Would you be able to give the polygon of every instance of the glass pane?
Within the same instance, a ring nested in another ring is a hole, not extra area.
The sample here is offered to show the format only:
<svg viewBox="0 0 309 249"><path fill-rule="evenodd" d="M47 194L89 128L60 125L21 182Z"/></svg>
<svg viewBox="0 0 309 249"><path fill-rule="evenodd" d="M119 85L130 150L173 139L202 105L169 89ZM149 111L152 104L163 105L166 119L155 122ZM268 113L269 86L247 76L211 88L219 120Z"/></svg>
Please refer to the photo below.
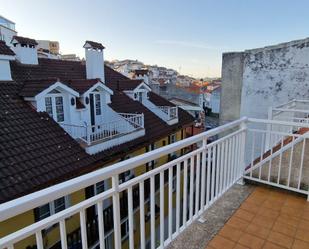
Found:
<svg viewBox="0 0 309 249"><path fill-rule="evenodd" d="M46 218L46 217L50 216L50 208L49 204L46 204L40 207L39 208L39 220Z"/></svg>
<svg viewBox="0 0 309 249"><path fill-rule="evenodd" d="M57 97L55 99L56 101L56 105L62 105L63 103L63 98L61 97Z"/></svg>
<svg viewBox="0 0 309 249"><path fill-rule="evenodd" d="M62 122L64 121L64 117L63 102L63 98L61 97L56 97L55 100L56 106L57 122Z"/></svg>
<svg viewBox="0 0 309 249"><path fill-rule="evenodd" d="M95 101L96 115L101 115L101 105L100 96L99 94L95 94Z"/></svg>
<svg viewBox="0 0 309 249"><path fill-rule="evenodd" d="M54 201L55 213L59 212L65 209L65 198L63 197L60 198Z"/></svg>
<svg viewBox="0 0 309 249"><path fill-rule="evenodd" d="M104 191L104 181L102 181L96 184L96 194L98 194Z"/></svg>
<svg viewBox="0 0 309 249"><path fill-rule="evenodd" d="M52 117L53 116L52 107L52 101L51 97L46 97L45 99L45 103L46 111L49 115L50 116Z"/></svg>

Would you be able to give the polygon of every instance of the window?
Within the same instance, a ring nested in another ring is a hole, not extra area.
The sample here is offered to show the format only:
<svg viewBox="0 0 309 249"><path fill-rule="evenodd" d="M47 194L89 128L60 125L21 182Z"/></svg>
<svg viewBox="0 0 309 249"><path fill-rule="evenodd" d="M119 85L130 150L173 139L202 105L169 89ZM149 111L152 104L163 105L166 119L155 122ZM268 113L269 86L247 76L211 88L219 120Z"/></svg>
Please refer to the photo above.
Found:
<svg viewBox="0 0 309 249"><path fill-rule="evenodd" d="M169 136L169 140L170 144L177 142L176 141L176 134L173 134ZM169 154L170 159L175 159L176 155L177 157L177 152L175 151Z"/></svg>
<svg viewBox="0 0 309 249"><path fill-rule="evenodd" d="M100 193L104 192L105 188L104 183L104 181L100 181L102 182L97 182L99 183L95 184L95 195L99 194Z"/></svg>
<svg viewBox="0 0 309 249"><path fill-rule="evenodd" d="M63 122L64 120L63 102L63 98L60 96L61 97L57 97L55 98L56 108L57 122Z"/></svg>
<svg viewBox="0 0 309 249"><path fill-rule="evenodd" d="M46 111L49 115L49 116L53 117L52 102L52 98L50 97L46 97L45 100Z"/></svg>
<svg viewBox="0 0 309 249"><path fill-rule="evenodd" d="M63 101L63 97L61 96L47 96L49 97L45 97L45 105L46 111L49 115L51 117L58 122L63 122L64 120L64 112Z"/></svg>
<svg viewBox="0 0 309 249"><path fill-rule="evenodd" d="M128 219L126 219L121 225L121 234L122 240L126 239L128 236L129 230L129 226Z"/></svg>
<svg viewBox="0 0 309 249"><path fill-rule="evenodd" d="M69 197L67 196L63 197L62 197L51 202L42 206L38 207L37 212L38 210L36 221L38 221L48 217L63 210L68 207L69 207Z"/></svg>
<svg viewBox="0 0 309 249"><path fill-rule="evenodd" d="M96 115L101 115L101 105L100 94L95 94L95 105Z"/></svg>

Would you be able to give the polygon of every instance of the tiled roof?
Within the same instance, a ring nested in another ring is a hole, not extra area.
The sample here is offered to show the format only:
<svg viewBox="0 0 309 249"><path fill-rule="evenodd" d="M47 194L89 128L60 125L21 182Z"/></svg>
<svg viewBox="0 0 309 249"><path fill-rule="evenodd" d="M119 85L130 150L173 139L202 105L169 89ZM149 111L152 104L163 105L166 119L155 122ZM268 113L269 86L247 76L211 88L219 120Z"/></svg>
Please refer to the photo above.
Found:
<svg viewBox="0 0 309 249"><path fill-rule="evenodd" d="M38 113L18 95L25 81L30 79L34 82L42 78L76 79L76 83L81 78L86 78L85 65L81 62L64 61L39 58L39 65L23 65L11 60L12 77L15 81L7 82L0 82L0 203L13 199L18 197L91 171L100 167L117 156L118 159L130 150L143 147L151 142L167 135L181 127L189 125L193 122L191 115L179 109L179 123L169 126L140 103L131 99L122 92L117 90L117 81L128 80L124 76L105 66L105 81L107 86L114 90L111 107L116 111L127 113L144 113L145 119L145 136L107 150L94 155L88 155L80 145L73 139L56 123L45 113ZM159 96L153 97L151 93L151 97L158 103L167 103Z"/></svg>
<svg viewBox="0 0 309 249"><path fill-rule="evenodd" d="M124 91L127 90L133 90L140 85L143 81L141 80L133 80L127 79L125 80L119 80L116 85L116 87L113 83L112 85L115 89L116 90Z"/></svg>
<svg viewBox="0 0 309 249"><path fill-rule="evenodd" d="M6 44L5 42L0 40L0 55L5 55L14 56L15 54Z"/></svg>
<svg viewBox="0 0 309 249"><path fill-rule="evenodd" d="M66 80L62 80L58 78L50 78L46 79L42 79L30 80L25 81L23 87L20 92L19 95L25 97L33 97L35 96L52 85L56 82L58 81L66 85L81 94L83 94L84 93L94 85L100 81L99 79L78 79Z"/></svg>
<svg viewBox="0 0 309 249"><path fill-rule="evenodd" d="M87 40L85 43L85 44L89 44L92 48L99 49L104 49L105 47L100 43L92 41Z"/></svg>
<svg viewBox="0 0 309 249"><path fill-rule="evenodd" d="M21 44L34 45L32 46L38 45L38 44L35 39L33 39L25 37L17 36L13 36L12 40L16 40L16 41Z"/></svg>

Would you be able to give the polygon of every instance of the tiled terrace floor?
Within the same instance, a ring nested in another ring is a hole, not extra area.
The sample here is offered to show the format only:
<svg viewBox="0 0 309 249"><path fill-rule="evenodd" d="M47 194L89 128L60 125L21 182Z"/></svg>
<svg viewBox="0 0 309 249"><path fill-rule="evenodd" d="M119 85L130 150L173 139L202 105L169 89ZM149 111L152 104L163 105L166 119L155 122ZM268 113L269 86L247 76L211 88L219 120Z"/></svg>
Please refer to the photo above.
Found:
<svg viewBox="0 0 309 249"><path fill-rule="evenodd" d="M206 249L279 249L283 248L302 249L309 249L309 203L304 196L300 196L284 191L277 190L270 188L258 186L254 190L225 224L217 234L208 244Z"/></svg>

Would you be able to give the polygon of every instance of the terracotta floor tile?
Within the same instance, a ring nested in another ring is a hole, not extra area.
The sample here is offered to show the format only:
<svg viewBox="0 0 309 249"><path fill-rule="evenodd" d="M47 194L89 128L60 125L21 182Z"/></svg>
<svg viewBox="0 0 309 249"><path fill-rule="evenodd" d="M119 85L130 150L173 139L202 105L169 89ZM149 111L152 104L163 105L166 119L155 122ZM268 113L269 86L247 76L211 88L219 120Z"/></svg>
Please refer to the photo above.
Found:
<svg viewBox="0 0 309 249"><path fill-rule="evenodd" d="M240 208L245 210L251 213L256 214L260 208L260 207L252 203L248 202L244 202L240 207ZM308 218L309 216L309 211L308 213Z"/></svg>
<svg viewBox="0 0 309 249"><path fill-rule="evenodd" d="M278 218L277 217L277 221L282 223L287 224L292 226L297 227L300 221L300 219L296 217L290 216L286 214L280 214Z"/></svg>
<svg viewBox="0 0 309 249"><path fill-rule="evenodd" d="M296 217L298 217L298 218L302 216L304 211L303 210L303 209L296 208L288 206L283 206L281 209L281 213Z"/></svg>
<svg viewBox="0 0 309 249"><path fill-rule="evenodd" d="M244 231L247 227L249 224L249 222L243 220L236 217L231 217L233 218L230 218L226 224L231 226L242 231Z"/></svg>
<svg viewBox="0 0 309 249"><path fill-rule="evenodd" d="M268 200L265 201L262 205L262 207L270 209L276 211L280 211L283 205L283 202L280 202L268 199Z"/></svg>
<svg viewBox="0 0 309 249"><path fill-rule="evenodd" d="M236 243L221 236L218 235L214 237L209 244L210 247L213 247L217 249L232 249L236 244Z"/></svg>
<svg viewBox="0 0 309 249"><path fill-rule="evenodd" d="M291 248L294 239L293 238L283 234L277 232L271 231L267 239L269 241L280 246L287 248Z"/></svg>
<svg viewBox="0 0 309 249"><path fill-rule="evenodd" d="M308 249L309 247L309 243L299 240L296 239L293 244L292 249Z"/></svg>
<svg viewBox="0 0 309 249"><path fill-rule="evenodd" d="M247 211L242 209L238 209L233 216L237 217L241 219L249 222L253 219L255 215Z"/></svg>
<svg viewBox="0 0 309 249"><path fill-rule="evenodd" d="M309 243L309 230L299 229L301 228L297 229L296 233L295 238L302 240Z"/></svg>
<svg viewBox="0 0 309 249"><path fill-rule="evenodd" d="M240 244L250 248L251 249L258 249L262 248L262 247L264 243L266 241L260 238L247 233L246 233L242 235L238 242Z"/></svg>
<svg viewBox="0 0 309 249"><path fill-rule="evenodd" d="M279 216L280 212L278 211L273 210L268 208L261 207L258 213L259 215L264 216L270 218L274 218Z"/></svg>
<svg viewBox="0 0 309 249"><path fill-rule="evenodd" d="M309 211L304 211L302 217L303 218L309 221Z"/></svg>
<svg viewBox="0 0 309 249"><path fill-rule="evenodd" d="M305 229L305 230L309 230L309 221L304 219L301 219L299 223L298 228Z"/></svg>
<svg viewBox="0 0 309 249"><path fill-rule="evenodd" d="M243 232L231 226L227 225L226 225L220 230L219 235L221 235L221 236L233 241L237 242L243 233Z"/></svg>
<svg viewBox="0 0 309 249"><path fill-rule="evenodd" d="M238 244L232 249L251 249L248 247L244 246L240 244Z"/></svg>
<svg viewBox="0 0 309 249"><path fill-rule="evenodd" d="M270 230L263 227L259 226L255 224L251 224L247 227L246 232L259 237L263 239L266 239L268 236L270 232Z"/></svg>
<svg viewBox="0 0 309 249"><path fill-rule="evenodd" d="M246 200L246 202L252 203L258 206L260 206L265 202L267 198L265 197L258 196L254 196L250 195Z"/></svg>
<svg viewBox="0 0 309 249"><path fill-rule="evenodd" d="M263 249L285 249L285 248L278 245L272 243L268 241L264 244Z"/></svg>
<svg viewBox="0 0 309 249"><path fill-rule="evenodd" d="M272 230L286 235L292 237L294 237L296 232L296 227L283 223L277 221L277 223L276 221L272 229Z"/></svg>
<svg viewBox="0 0 309 249"><path fill-rule="evenodd" d="M250 223L255 224L268 229L271 229L275 221L275 218L271 218L263 216L257 215L252 221L252 222Z"/></svg>

